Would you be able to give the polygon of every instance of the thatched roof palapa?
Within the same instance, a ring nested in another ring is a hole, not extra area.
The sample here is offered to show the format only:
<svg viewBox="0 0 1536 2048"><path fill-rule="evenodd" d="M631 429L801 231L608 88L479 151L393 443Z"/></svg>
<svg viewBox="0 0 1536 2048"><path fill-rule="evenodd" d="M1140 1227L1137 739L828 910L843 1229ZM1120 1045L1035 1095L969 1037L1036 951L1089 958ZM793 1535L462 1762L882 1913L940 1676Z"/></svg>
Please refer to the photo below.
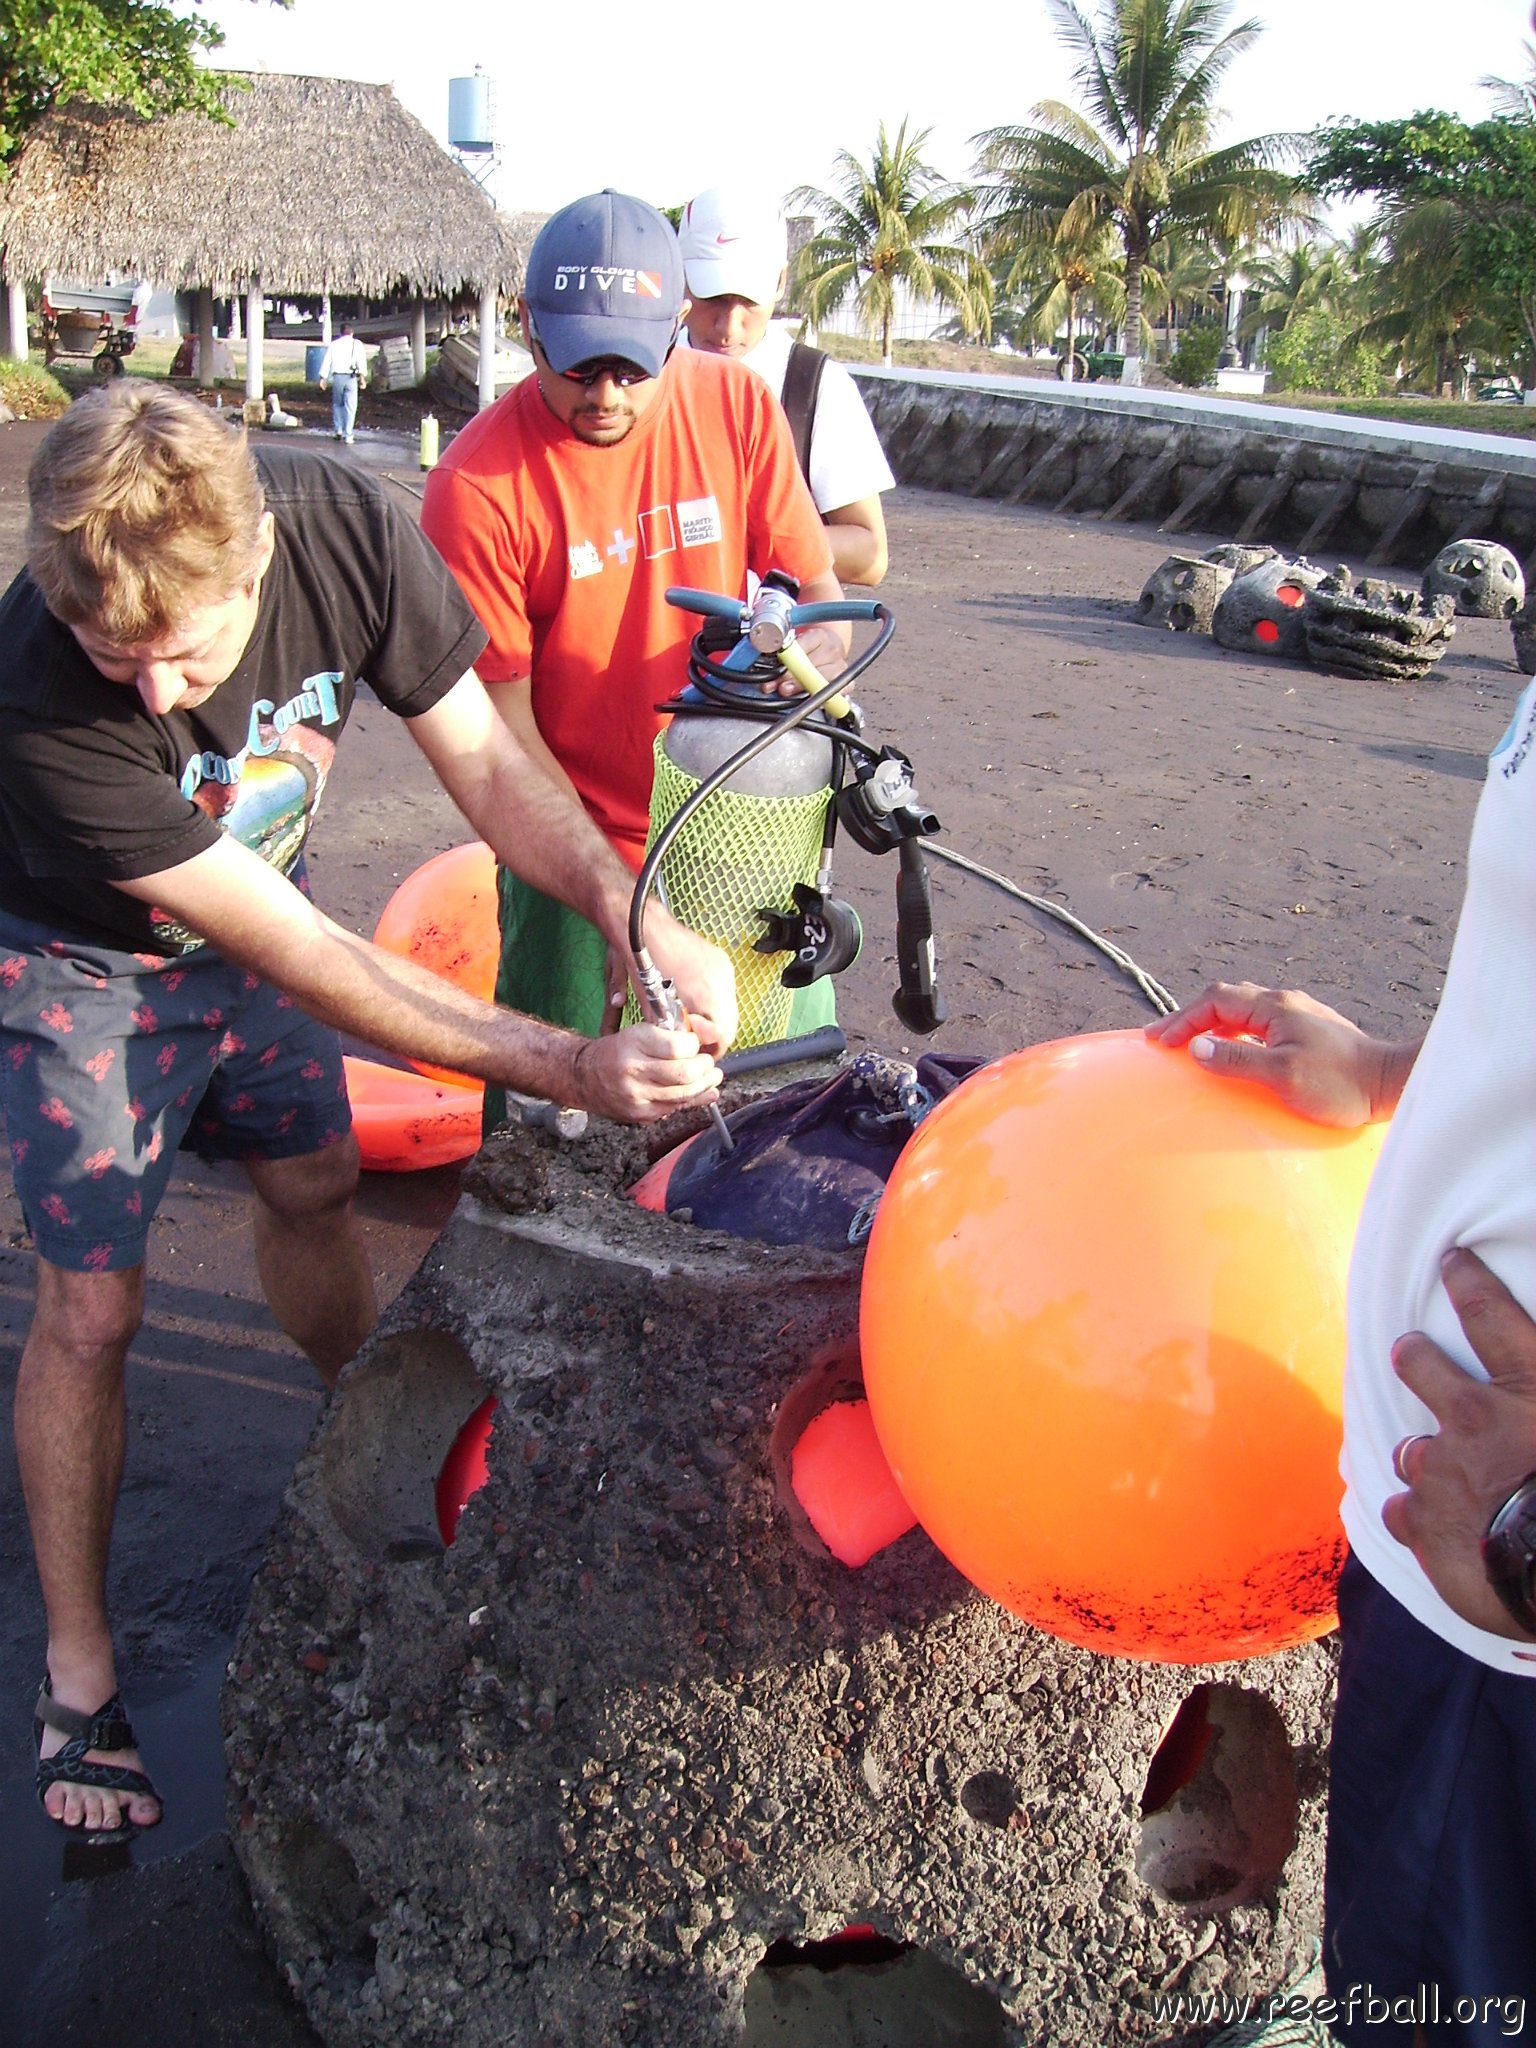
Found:
<svg viewBox="0 0 1536 2048"><path fill-rule="evenodd" d="M0 248L11 280L124 272L182 289L261 282L268 292L380 296L400 286L422 297L495 287L509 292L520 283L527 228L498 213L476 182L400 103L389 86L339 79L256 73L234 75L222 98L233 125L186 113L153 119L78 102L49 113L31 132L0 195Z"/></svg>

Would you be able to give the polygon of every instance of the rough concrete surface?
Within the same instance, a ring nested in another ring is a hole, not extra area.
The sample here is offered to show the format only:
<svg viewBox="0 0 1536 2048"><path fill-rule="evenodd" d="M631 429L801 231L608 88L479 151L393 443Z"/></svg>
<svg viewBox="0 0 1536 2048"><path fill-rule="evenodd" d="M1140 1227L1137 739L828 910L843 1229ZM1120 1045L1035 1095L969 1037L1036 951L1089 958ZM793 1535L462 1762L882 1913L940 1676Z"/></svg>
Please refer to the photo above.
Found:
<svg viewBox="0 0 1536 2048"><path fill-rule="evenodd" d="M1204 640L1136 627L1136 595L1174 542L1158 531L901 489L888 502L893 567L882 594L898 618L897 638L862 692L873 731L908 750L950 845L1033 892L1064 902L1185 996L1216 974L1305 985L1389 1036L1422 1028L1440 989L1482 767L1522 684L1506 626L1467 619L1428 682L1381 685L1225 653ZM151 1245L149 1321L129 1365L130 1457L111 1570L126 1692L169 1812L116 1869L82 1871L38 1813L31 1790L30 1715L43 1634L8 1434L0 1444L0 1640L4 1657L0 1792L8 1849L0 1868L0 2038L15 2048L182 2048L244 2043L314 2048L314 2037L260 1950L220 1840L225 1811L215 1693L285 1488L320 1407L312 1376L276 1333L254 1287L241 1176L194 1168L177 1176ZM933 867L940 982L951 1010L935 1049L982 1054L1147 1016L1142 996L1075 936L981 881ZM396 722L365 699L340 754L311 852L319 900L352 928L368 931L398 880L465 832ZM864 955L839 992L852 1043L901 1052L905 1038L892 1021L894 864L843 853L838 878L867 924ZM408 1278L453 1204L454 1175L373 1178L363 1208L385 1298ZM911 1962L829 1974L817 2041L830 2048L877 2040L894 1967L903 1988L896 2001L925 2048L947 2039L919 2008ZM30 1302L30 1247L9 1190L0 1199L0 1372L10 1384ZM0 429L0 569L18 566L22 477L41 430L19 422ZM748 2021L793 2021L767 2007L817 1973L774 1968L750 1980ZM1207 528L1178 538L1193 553L1233 537ZM414 467L389 486L414 503ZM1430 550L1394 565L1416 579ZM978 1748L978 1772L1003 1768Z"/></svg>
<svg viewBox="0 0 1536 2048"><path fill-rule="evenodd" d="M857 1370L858 1258L752 1245L635 1209L623 1192L645 1159L520 1131L495 1140L471 1172L472 1193L355 1367L301 1464L251 1602L225 1707L238 1850L290 1981L334 2048L568 2048L589 2041L709 2048L738 2038L749 1976L774 1942L821 1941L861 1921L947 1965L1002 2006L1013 2042L1159 2038L1153 1995L1171 1988L1268 1993L1306 1968L1318 1915L1320 1769L1334 1663L1323 1645L1217 1670L1139 1666L1060 1645L971 1590L916 1531L857 1573L836 1564L805 1527L787 1489L786 1456L807 1417ZM500 1396L487 1482L445 1552L432 1533L432 1486L453 1434L490 1389ZM1162 1736L1195 1686L1219 1682L1203 1773L1170 1771L1153 1838L1144 1841L1140 1805Z"/></svg>

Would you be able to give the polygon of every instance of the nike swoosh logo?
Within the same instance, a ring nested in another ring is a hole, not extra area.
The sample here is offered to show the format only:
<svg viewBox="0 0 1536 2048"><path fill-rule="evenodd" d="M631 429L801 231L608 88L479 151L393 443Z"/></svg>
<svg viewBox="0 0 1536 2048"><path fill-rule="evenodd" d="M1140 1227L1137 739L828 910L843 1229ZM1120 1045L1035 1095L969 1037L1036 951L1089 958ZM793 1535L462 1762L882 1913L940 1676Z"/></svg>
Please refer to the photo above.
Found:
<svg viewBox="0 0 1536 2048"><path fill-rule="evenodd" d="M717 244L725 244L737 242L742 238L718 233L715 238Z"/></svg>

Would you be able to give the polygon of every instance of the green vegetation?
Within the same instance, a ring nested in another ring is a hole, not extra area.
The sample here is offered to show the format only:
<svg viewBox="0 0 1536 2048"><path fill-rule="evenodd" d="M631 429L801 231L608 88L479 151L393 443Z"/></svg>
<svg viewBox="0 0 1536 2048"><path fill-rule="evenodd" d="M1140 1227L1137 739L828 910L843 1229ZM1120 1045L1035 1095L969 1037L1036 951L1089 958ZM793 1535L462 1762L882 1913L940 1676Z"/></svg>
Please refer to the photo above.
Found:
<svg viewBox="0 0 1536 2048"><path fill-rule="evenodd" d="M1380 338L1393 340L1432 366L1438 382L1469 352L1530 360L1536 345L1536 117L1529 109L1471 125L1445 113L1421 112L1404 121L1330 124L1316 140L1307 176L1319 192L1375 197L1380 203L1378 230L1397 275L1387 314L1371 323Z"/></svg>
<svg viewBox="0 0 1536 2048"><path fill-rule="evenodd" d="M892 340L897 284L954 310L939 340L958 346L991 335L1028 359L1042 349L1076 364L1124 352L1126 378L1140 382L1142 358L1158 359L1179 383L1209 384L1230 336L1245 362L1268 370L1274 392L1371 399L1384 393L1464 403L1489 390L1536 388L1536 49L1527 79L1486 81L1496 112L1478 123L1430 110L1396 122L1333 122L1314 135L1273 134L1231 144L1217 138L1218 96L1229 68L1259 41L1258 22L1234 19L1233 0L1091 0L1042 0L1076 59L1076 103L1039 101L1023 121L980 133L970 187L946 183L920 157L928 132L879 136L870 166L842 151L837 195L802 188L789 203L814 209L819 229L798 265L792 304L816 325L851 298L886 363L933 359ZM1327 233L1316 210L1327 197L1373 197L1376 213L1344 238ZM1052 365L1001 355L978 364L993 373L1055 374ZM1527 433L1488 405L1467 415L1483 432Z"/></svg>
<svg viewBox="0 0 1536 2048"><path fill-rule="evenodd" d="M1379 355L1360 340L1344 316L1326 306L1315 305L1293 314L1268 343L1267 360L1276 392L1332 393L1342 396L1376 396L1390 383Z"/></svg>
<svg viewBox="0 0 1536 2048"><path fill-rule="evenodd" d="M1536 407L1444 400L1431 397L1391 396L1369 398L1299 395L1287 392L1267 395L1261 402L1352 417L1440 428L1453 433L1481 433L1521 439L1536 439Z"/></svg>
<svg viewBox="0 0 1536 2048"><path fill-rule="evenodd" d="M198 54L215 50L225 39L216 23L153 0L0 0L0 167L12 159L29 129L50 109L76 99L124 107L145 116L191 109L214 116L225 75L198 66Z"/></svg>
<svg viewBox="0 0 1536 2048"><path fill-rule="evenodd" d="M70 394L49 371L38 366L0 357L0 399L17 419L51 419L60 415L70 403Z"/></svg>
<svg viewBox="0 0 1536 2048"><path fill-rule="evenodd" d="M1168 364L1168 374L1179 384L1190 387L1201 387L1213 384L1218 360L1223 344L1223 330L1214 320L1201 323L1193 323L1185 328Z"/></svg>
<svg viewBox="0 0 1536 2048"><path fill-rule="evenodd" d="M908 137L906 121L890 139L882 122L868 166L847 151L839 152L834 167L840 177L835 193L800 187L791 203L815 216L818 230L799 255L790 287L790 303L815 326L851 300L866 332L880 337L883 362L892 362L892 331L899 287L953 308L971 335L988 334L991 282L985 267L971 247L945 239L967 212L969 193L944 181L920 156L930 130Z"/></svg>
<svg viewBox="0 0 1536 2048"><path fill-rule="evenodd" d="M993 332L1005 334L1014 347L1051 346L1061 333L1060 354L1071 366L1068 376L1077 375L1084 356L1078 340L1084 329L1084 311L1091 307L1096 322L1107 319L1118 323L1124 316L1124 286L1109 230L1096 230L1080 241L1065 237L1026 242L1011 250L1002 237L993 246L994 293Z"/></svg>
<svg viewBox="0 0 1536 2048"><path fill-rule="evenodd" d="M1075 253L1093 247L1107 229L1122 247L1127 355L1143 353L1143 282L1159 241L1191 233L1231 247L1296 219L1296 184L1278 167L1295 152L1292 138L1275 135L1221 148L1213 147L1216 96L1227 69L1261 33L1254 20L1229 28L1226 0L1102 0L1093 22L1070 0L1046 0L1064 41L1077 53L1081 108L1050 99L1036 104L1026 124L992 128L978 137L979 224L989 249L1061 246Z"/></svg>

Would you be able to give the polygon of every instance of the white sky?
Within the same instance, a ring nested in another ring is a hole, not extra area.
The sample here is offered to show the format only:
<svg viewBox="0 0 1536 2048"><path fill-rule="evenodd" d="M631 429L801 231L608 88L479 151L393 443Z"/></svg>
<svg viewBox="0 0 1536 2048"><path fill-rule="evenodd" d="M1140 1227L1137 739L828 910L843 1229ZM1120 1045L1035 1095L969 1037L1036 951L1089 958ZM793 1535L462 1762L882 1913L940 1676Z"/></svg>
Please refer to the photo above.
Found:
<svg viewBox="0 0 1536 2048"><path fill-rule="evenodd" d="M446 141L449 79L481 69L492 81L494 130L501 157L488 188L503 207L546 211L607 185L671 205L714 183L739 182L781 195L798 184L829 185L838 148L866 156L880 121L933 129L925 157L951 178L970 170L970 138L984 127L1022 120L1040 97L1071 97L1069 67L1041 0L969 0L951 7L806 5L785 14L787 33L772 32L764 8L698 6L679 11L669 38L666 10L638 0L564 0L539 8L464 0L296 0L289 12L262 0L204 0L197 10L227 33L216 61L227 68L301 72L385 82L440 141ZM1252 0L1231 15L1266 22L1265 34L1226 76L1224 140L1315 126L1333 115L1385 120L1431 106L1476 119L1491 111L1479 78L1525 76L1532 26L1525 0ZM817 80L806 84L810 51Z"/></svg>

